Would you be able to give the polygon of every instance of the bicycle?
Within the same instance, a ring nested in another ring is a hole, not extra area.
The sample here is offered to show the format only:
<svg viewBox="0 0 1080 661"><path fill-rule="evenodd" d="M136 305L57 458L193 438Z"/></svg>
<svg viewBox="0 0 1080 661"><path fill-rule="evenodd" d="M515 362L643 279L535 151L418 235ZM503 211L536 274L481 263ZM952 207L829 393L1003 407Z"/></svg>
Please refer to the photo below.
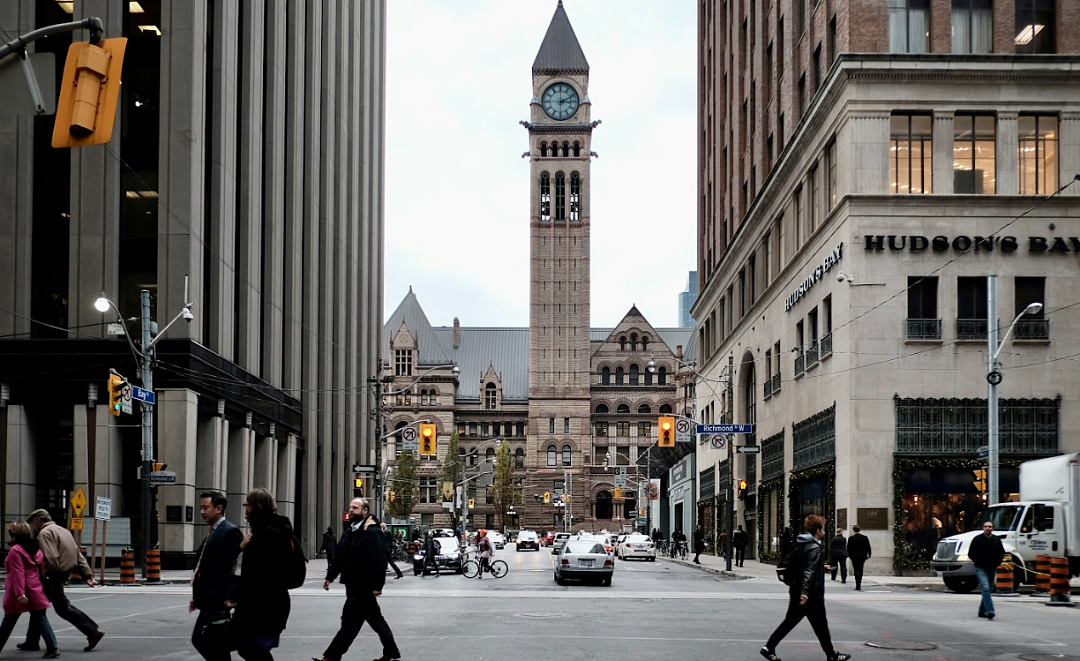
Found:
<svg viewBox="0 0 1080 661"><path fill-rule="evenodd" d="M481 574L481 561L475 557L465 562L462 568L462 575L467 578L478 578ZM502 560L493 560L484 571L490 573L493 577L498 578L505 576L508 572L508 565Z"/></svg>

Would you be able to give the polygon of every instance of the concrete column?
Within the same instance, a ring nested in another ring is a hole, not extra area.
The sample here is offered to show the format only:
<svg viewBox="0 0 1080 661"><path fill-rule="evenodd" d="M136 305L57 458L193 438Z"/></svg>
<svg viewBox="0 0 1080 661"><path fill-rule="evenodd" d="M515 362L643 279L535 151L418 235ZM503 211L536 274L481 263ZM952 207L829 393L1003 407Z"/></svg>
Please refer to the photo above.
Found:
<svg viewBox="0 0 1080 661"><path fill-rule="evenodd" d="M1018 182L1018 140L1017 111L999 111L997 116L996 165L997 176L996 187L996 193L1000 195L1015 195L1019 193Z"/></svg>
<svg viewBox="0 0 1080 661"><path fill-rule="evenodd" d="M296 465L297 439L294 434L288 434L285 440L277 442L277 478L275 490L279 511L283 515L289 517L292 521L295 517L296 486Z"/></svg>
<svg viewBox="0 0 1080 661"><path fill-rule="evenodd" d="M11 520L22 519L37 507L36 498L37 455L31 426L23 406L8 404L6 408L7 419L6 436L7 450L3 465L0 469L5 472L5 512L1 513L7 518L17 517Z"/></svg>
<svg viewBox="0 0 1080 661"><path fill-rule="evenodd" d="M285 134L286 52L290 47L287 41L287 22L285 0L266 0L265 34L267 39L264 56L265 90L262 112L263 121L254 125L262 134L264 142L262 147L263 171L261 182L263 189L262 214L262 242L264 252L259 257L263 264L261 283L261 377L275 386L282 385L283 354L282 349L283 331L284 259L285 153L287 138Z"/></svg>
<svg viewBox="0 0 1080 661"><path fill-rule="evenodd" d="M933 168L932 183L934 194L943 195L950 195L954 193L953 155L954 131L954 111L934 111L932 129Z"/></svg>
<svg viewBox="0 0 1080 661"><path fill-rule="evenodd" d="M238 525L246 526L242 513L242 506L248 492L252 487L252 477L248 458L251 452L252 430L247 426L238 425L230 429L228 435L228 449L227 496L230 503L231 520Z"/></svg>
<svg viewBox="0 0 1080 661"><path fill-rule="evenodd" d="M177 477L176 484L163 484L158 487L157 504L159 527L159 541L163 557L173 558L167 564L175 567L177 558L192 554L196 551L195 521L187 522L185 508L197 505L195 493L199 423L198 416L198 393L189 389L157 389L156 429L157 433L156 460L168 464L167 470L175 472ZM179 508L179 520L169 520L168 507Z"/></svg>
<svg viewBox="0 0 1080 661"><path fill-rule="evenodd" d="M253 488L265 488L273 492L273 486L271 460L276 458L276 452L273 446L276 440L271 437L255 434L253 445L254 455Z"/></svg>
<svg viewBox="0 0 1080 661"><path fill-rule="evenodd" d="M1059 185L1065 184L1080 173L1080 112L1072 111L1061 112L1059 132L1060 138L1059 145L1060 165L1059 169L1060 177ZM1080 196L1080 186L1074 185L1063 191L1062 195L1069 196Z"/></svg>
<svg viewBox="0 0 1080 661"><path fill-rule="evenodd" d="M228 461L227 445L228 441L228 422L224 415L224 401L219 401L216 415L201 417L199 427L196 478L196 489L199 493L210 490L226 493L226 480Z"/></svg>
<svg viewBox="0 0 1080 661"><path fill-rule="evenodd" d="M303 311L301 304L303 297L303 246L305 193L304 184L307 174L304 157L305 149L305 86L309 74L305 57L305 31L308 11L301 3L293 2L288 4L287 29L287 81L286 102L288 109L285 126L287 150L291 156L285 163L286 205L284 209L284 227L285 237L283 269L283 349L282 382L288 389L300 386L303 373L302 359L303 353L302 342L305 338L305 331L301 324Z"/></svg>
<svg viewBox="0 0 1080 661"><path fill-rule="evenodd" d="M83 487L89 503L93 504L98 496L111 498L115 504L121 502L123 490L123 450L119 429L113 425L114 418L109 415L107 405L75 405L73 418L74 454L74 488ZM84 518L92 518L93 514L84 511ZM107 394L99 390L99 397L107 398ZM89 539L89 531L85 539Z"/></svg>
<svg viewBox="0 0 1080 661"><path fill-rule="evenodd" d="M843 131L847 135L848 151L838 152L838 164L841 168L840 175L850 182L850 187L837 183L840 191L848 190L854 194L865 194L880 195L889 193L889 125L890 113L886 111L873 111L853 110L849 115Z"/></svg>

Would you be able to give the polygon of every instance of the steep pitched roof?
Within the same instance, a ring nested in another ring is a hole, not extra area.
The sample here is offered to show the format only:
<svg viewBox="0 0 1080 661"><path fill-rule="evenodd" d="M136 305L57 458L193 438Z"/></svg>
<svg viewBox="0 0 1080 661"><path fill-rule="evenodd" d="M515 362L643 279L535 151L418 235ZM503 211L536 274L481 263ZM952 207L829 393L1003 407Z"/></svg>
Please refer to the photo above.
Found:
<svg viewBox="0 0 1080 661"><path fill-rule="evenodd" d="M410 286L409 292L383 325L383 340L384 364L389 364L391 337L400 327L403 322L407 325L410 333L417 342L418 354L417 365L443 365L452 363L445 348L437 339L427 318Z"/></svg>
<svg viewBox="0 0 1080 661"><path fill-rule="evenodd" d="M486 373L490 364L500 374L502 381L502 398L504 402L524 402L528 400L529 328L498 327L490 328L462 326L460 330L458 349L450 349L450 358L460 369L459 387L455 396L456 401L476 401L480 400L479 378ZM454 329L446 326L433 328L434 335L451 348Z"/></svg>
<svg viewBox="0 0 1080 661"><path fill-rule="evenodd" d="M559 1L543 41L532 66L533 74L560 73L588 73L589 65L563 7L562 0Z"/></svg>

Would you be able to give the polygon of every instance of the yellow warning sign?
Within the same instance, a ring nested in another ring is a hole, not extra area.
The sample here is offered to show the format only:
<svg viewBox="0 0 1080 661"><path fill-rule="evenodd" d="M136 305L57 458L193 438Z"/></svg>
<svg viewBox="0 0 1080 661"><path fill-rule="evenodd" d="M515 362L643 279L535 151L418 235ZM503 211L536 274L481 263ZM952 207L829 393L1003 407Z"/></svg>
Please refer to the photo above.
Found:
<svg viewBox="0 0 1080 661"><path fill-rule="evenodd" d="M79 487L71 498L70 501L76 518L81 518L88 501L82 487Z"/></svg>
<svg viewBox="0 0 1080 661"><path fill-rule="evenodd" d="M69 522L69 529L72 531L81 531L84 529L83 522L84 524L84 519L80 517L73 517Z"/></svg>

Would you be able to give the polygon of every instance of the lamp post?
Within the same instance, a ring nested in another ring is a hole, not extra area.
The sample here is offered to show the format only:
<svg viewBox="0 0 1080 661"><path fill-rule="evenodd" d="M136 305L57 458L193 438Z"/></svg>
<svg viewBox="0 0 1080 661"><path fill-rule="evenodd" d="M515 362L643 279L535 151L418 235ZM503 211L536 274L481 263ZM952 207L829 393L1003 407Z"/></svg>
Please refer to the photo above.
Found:
<svg viewBox="0 0 1080 661"><path fill-rule="evenodd" d="M142 574L145 579L147 572L147 564L145 560L154 541L154 527L151 522L154 517L152 486L150 480L154 460L153 441L153 414L152 405L140 400L142 436L141 459L142 539L143 543L142 556L144 560L142 567ZM141 382L144 389L153 393L153 348L171 326L182 318L189 323L195 318L191 310L196 305L188 300L188 279L185 275L184 304L181 311L171 321L152 338L153 332L150 316L150 290L143 289L140 294L141 312ZM130 344L130 335L122 315L103 290L93 305L98 312L105 313L112 309L120 316L120 323L124 325L126 335Z"/></svg>
<svg viewBox="0 0 1080 661"><path fill-rule="evenodd" d="M988 391L988 441L987 474L988 505L996 505L1000 499L999 474L999 453L1000 449L999 426L999 405L997 387L1003 379L998 360L1001 351L1017 323L1023 316L1037 314L1044 308L1041 302L1032 302L1016 316L999 342L998 337L997 275L990 275L988 279L987 293L988 311L987 327L988 331L987 373Z"/></svg>

